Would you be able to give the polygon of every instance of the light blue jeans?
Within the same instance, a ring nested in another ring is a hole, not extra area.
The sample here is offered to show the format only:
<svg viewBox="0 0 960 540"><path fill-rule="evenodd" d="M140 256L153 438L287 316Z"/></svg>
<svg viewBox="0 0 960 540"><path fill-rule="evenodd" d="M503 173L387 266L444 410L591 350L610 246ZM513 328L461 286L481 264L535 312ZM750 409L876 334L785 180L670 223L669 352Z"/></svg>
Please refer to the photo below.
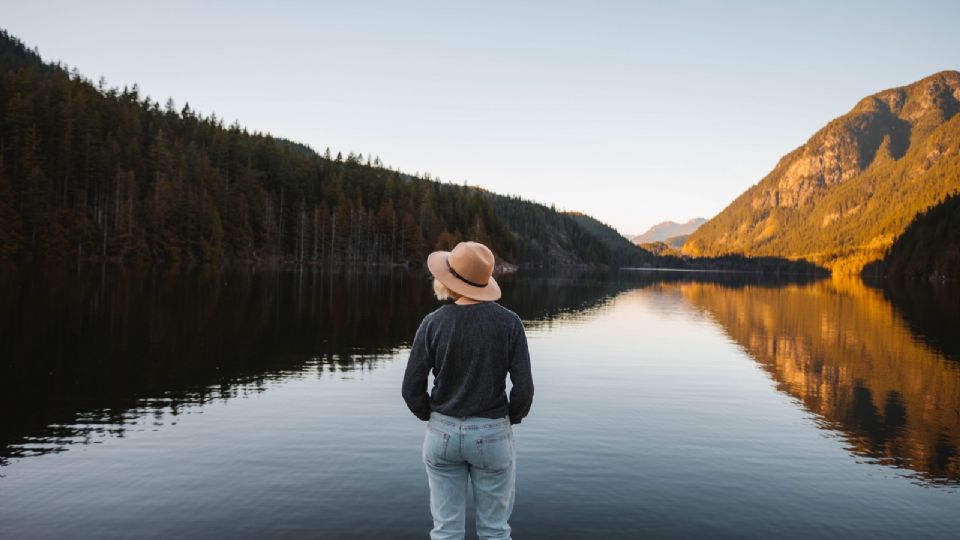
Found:
<svg viewBox="0 0 960 540"><path fill-rule="evenodd" d="M516 457L512 428L509 418L454 417L432 412L427 426L422 453L427 473L430 490L430 504L434 526L430 534L431 540L463 539L465 535L465 521L468 478L472 483L477 515L477 534L480 539L511 539L511 528L508 523L514 504L515 490L515 467Z"/></svg>

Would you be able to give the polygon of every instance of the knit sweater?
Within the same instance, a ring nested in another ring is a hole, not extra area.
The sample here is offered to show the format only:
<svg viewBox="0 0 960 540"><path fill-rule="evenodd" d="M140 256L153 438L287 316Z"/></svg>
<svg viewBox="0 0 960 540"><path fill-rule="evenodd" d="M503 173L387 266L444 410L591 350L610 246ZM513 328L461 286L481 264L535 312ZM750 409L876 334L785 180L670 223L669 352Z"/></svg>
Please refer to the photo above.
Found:
<svg viewBox="0 0 960 540"><path fill-rule="evenodd" d="M494 302L482 302L474 304L447 304L426 316L416 332L403 379L402 395L409 409L421 420L428 421L432 410L450 416L498 418L509 416L512 424L518 424L529 412L534 392L526 335L520 318L512 311ZM509 373L512 384L509 401L506 394L506 378ZM434 378L432 390L427 394L428 375L432 371Z"/></svg>

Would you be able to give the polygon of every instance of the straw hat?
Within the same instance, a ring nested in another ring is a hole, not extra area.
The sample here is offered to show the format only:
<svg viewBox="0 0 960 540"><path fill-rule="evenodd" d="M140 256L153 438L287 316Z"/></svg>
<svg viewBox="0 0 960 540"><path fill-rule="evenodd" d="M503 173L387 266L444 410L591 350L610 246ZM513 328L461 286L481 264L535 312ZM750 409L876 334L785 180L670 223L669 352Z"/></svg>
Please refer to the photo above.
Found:
<svg viewBox="0 0 960 540"><path fill-rule="evenodd" d="M427 260L427 266L432 275L450 290L472 299L482 301L493 301L500 298L501 292L498 284L492 276L495 260L494 255L488 247L480 243L468 241L459 243L450 251L439 251L431 253Z"/></svg>

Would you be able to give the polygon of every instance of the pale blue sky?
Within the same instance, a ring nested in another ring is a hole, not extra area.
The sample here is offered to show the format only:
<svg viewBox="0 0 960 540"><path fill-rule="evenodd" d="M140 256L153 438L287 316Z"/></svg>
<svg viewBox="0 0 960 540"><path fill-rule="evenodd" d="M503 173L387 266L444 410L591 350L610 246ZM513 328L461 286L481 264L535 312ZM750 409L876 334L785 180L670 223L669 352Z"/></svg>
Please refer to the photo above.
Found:
<svg viewBox="0 0 960 540"><path fill-rule="evenodd" d="M863 96L947 69L960 69L960 2L661 2L363 2L12 2L4 0L0 25L41 52L45 59L61 59L94 80L102 76L113 86L138 83L142 91L161 101L189 102L194 109L323 149L373 153L390 166L409 172L421 172L588 213L628 233L639 233L658 221L713 216L829 120L847 111Z"/></svg>

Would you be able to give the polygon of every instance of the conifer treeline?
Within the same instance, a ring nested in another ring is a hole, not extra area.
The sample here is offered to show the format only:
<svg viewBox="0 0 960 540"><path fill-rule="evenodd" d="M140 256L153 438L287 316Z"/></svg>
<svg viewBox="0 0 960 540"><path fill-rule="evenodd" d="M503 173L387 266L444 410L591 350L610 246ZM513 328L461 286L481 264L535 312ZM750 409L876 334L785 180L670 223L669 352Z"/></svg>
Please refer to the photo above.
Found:
<svg viewBox="0 0 960 540"><path fill-rule="evenodd" d="M960 193L955 193L936 205L929 208L918 215L901 236L897 238L883 260L867 268L865 272L869 274L881 273L890 278L913 280L929 280L935 282L950 282L960 285Z"/></svg>
<svg viewBox="0 0 960 540"><path fill-rule="evenodd" d="M531 242L510 229L505 217L517 221L519 207L497 216L491 204L492 196L479 189L410 176L384 167L378 158L360 155L318 155L306 146L228 125L214 115L204 117L186 105L178 110L171 99L163 106L133 88L108 88L103 81L95 85L73 69L43 63L39 55L5 32L0 35L0 258L95 259L170 263L275 260L297 263L325 262L367 264L419 261L432 249L447 249L466 238L489 244L503 260L521 263L543 263L550 250L530 249ZM580 259L603 263L613 259L601 242L579 230L550 231ZM552 208L543 226L571 226ZM545 206L509 199L541 216Z"/></svg>

